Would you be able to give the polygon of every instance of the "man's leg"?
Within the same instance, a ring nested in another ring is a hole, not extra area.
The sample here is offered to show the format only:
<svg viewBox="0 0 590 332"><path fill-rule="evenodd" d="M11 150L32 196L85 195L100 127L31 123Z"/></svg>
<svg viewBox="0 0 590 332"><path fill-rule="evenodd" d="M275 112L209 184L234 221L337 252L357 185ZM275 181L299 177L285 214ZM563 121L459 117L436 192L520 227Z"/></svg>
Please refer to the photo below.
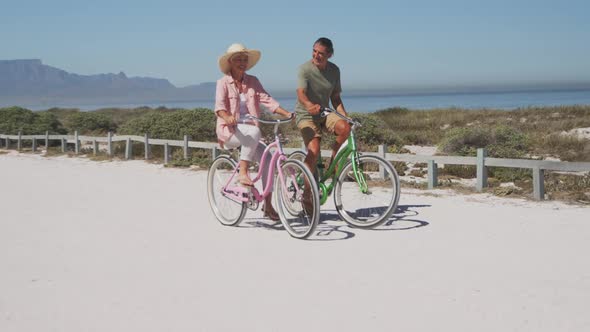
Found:
<svg viewBox="0 0 590 332"><path fill-rule="evenodd" d="M332 152L331 161L335 159L336 154L341 146L349 137L351 128L348 122L338 117L337 121L332 120L334 119L329 119L327 124L328 130L333 132L336 135L335 142L332 146Z"/></svg>
<svg viewBox="0 0 590 332"><path fill-rule="evenodd" d="M313 122L312 120L301 120L298 124L303 139L307 149L306 157L304 163L312 173L317 177L317 162L321 152L320 148L321 136L321 130L318 124ZM304 209L306 210L308 214L314 214L313 205L310 188L311 184L305 181L304 186L303 201L302 201Z"/></svg>
<svg viewBox="0 0 590 332"><path fill-rule="evenodd" d="M318 161L318 158L320 158L320 152L321 154L320 145L321 139L318 137L313 137L307 144L307 154L304 162L309 169L313 174L318 174L316 169Z"/></svg>
<svg viewBox="0 0 590 332"><path fill-rule="evenodd" d="M307 153L306 158L304 162L308 168L313 174L317 174L316 166L320 155L321 129L320 125L311 120L302 120L298 123L298 127L300 130L303 141L307 149Z"/></svg>

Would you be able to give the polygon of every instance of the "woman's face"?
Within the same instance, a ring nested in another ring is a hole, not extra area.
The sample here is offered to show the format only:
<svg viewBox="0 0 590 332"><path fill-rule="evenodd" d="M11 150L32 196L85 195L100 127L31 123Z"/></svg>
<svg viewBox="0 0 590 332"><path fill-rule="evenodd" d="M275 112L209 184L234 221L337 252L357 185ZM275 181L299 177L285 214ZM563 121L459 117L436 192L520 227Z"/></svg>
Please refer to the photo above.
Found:
<svg viewBox="0 0 590 332"><path fill-rule="evenodd" d="M235 55L230 58L231 71L234 72L245 72L248 65L248 55L243 53L240 53Z"/></svg>

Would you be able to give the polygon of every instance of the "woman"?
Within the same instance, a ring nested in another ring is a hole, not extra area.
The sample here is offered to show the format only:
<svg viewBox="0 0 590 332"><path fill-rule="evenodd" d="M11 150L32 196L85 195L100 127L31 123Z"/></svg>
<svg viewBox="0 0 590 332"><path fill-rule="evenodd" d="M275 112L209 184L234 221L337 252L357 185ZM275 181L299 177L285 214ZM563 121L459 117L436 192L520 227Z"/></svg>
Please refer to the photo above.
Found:
<svg viewBox="0 0 590 332"><path fill-rule="evenodd" d="M259 60L261 55L260 51L248 49L241 44L232 44L218 60L219 67L224 76L217 81L216 92L215 111L217 118L216 131L221 148L236 148L241 146L238 181L245 186L252 186L253 183L248 174L249 163L254 160L261 160L266 145L259 142L261 135L257 122L247 119L246 115L251 114L258 117L261 113L260 106L262 105L272 112L280 114L286 117L291 117L291 113L280 107L278 102L269 95L255 76L247 75L246 71L252 68ZM272 220L279 220L278 216L271 204L271 194L265 198L264 214ZM264 186L267 178L263 173L262 177Z"/></svg>

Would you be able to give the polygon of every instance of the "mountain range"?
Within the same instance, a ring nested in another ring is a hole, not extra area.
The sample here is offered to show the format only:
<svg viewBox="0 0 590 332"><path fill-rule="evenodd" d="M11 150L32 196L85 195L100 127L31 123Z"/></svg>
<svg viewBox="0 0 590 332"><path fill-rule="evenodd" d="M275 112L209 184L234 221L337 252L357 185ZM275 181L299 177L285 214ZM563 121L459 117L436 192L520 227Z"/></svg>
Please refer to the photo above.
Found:
<svg viewBox="0 0 590 332"><path fill-rule="evenodd" d="M15 105L46 105L50 107L57 105L75 104L136 103L147 103L157 101L184 101L205 99L209 100L215 97L215 82L209 82L180 88L173 85L167 79L146 77L127 77L125 73L112 74L81 75L43 64L40 59L20 59L18 60L0 60L0 107Z"/></svg>
<svg viewBox="0 0 590 332"><path fill-rule="evenodd" d="M216 82L209 82L177 88L166 79L146 77L128 77L124 72L92 75L81 75L43 64L40 59L19 59L17 60L0 60L0 107L13 106L15 105L38 109L45 109L53 107L73 107L85 105L114 105L118 104L143 105L201 101L210 101L214 99ZM500 84L460 85L448 84L440 86L414 86L404 85L387 88L346 88L346 97L359 96L363 97L380 96L394 96L450 94L546 91L590 91L590 82L567 82L550 81L525 84ZM275 98L294 98L294 90L270 91Z"/></svg>

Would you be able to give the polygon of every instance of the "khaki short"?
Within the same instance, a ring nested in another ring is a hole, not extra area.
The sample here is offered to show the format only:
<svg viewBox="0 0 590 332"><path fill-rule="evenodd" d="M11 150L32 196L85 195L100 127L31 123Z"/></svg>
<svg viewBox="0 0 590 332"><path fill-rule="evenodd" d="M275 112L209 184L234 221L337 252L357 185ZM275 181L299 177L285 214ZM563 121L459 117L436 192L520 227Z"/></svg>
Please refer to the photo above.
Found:
<svg viewBox="0 0 590 332"><path fill-rule="evenodd" d="M299 121L297 125L301 132L301 134L305 144L306 145L315 137L321 138L322 134L322 131L327 131L334 134L334 129L338 121L343 120L336 114L331 113L324 117L319 120L309 119L303 119Z"/></svg>

